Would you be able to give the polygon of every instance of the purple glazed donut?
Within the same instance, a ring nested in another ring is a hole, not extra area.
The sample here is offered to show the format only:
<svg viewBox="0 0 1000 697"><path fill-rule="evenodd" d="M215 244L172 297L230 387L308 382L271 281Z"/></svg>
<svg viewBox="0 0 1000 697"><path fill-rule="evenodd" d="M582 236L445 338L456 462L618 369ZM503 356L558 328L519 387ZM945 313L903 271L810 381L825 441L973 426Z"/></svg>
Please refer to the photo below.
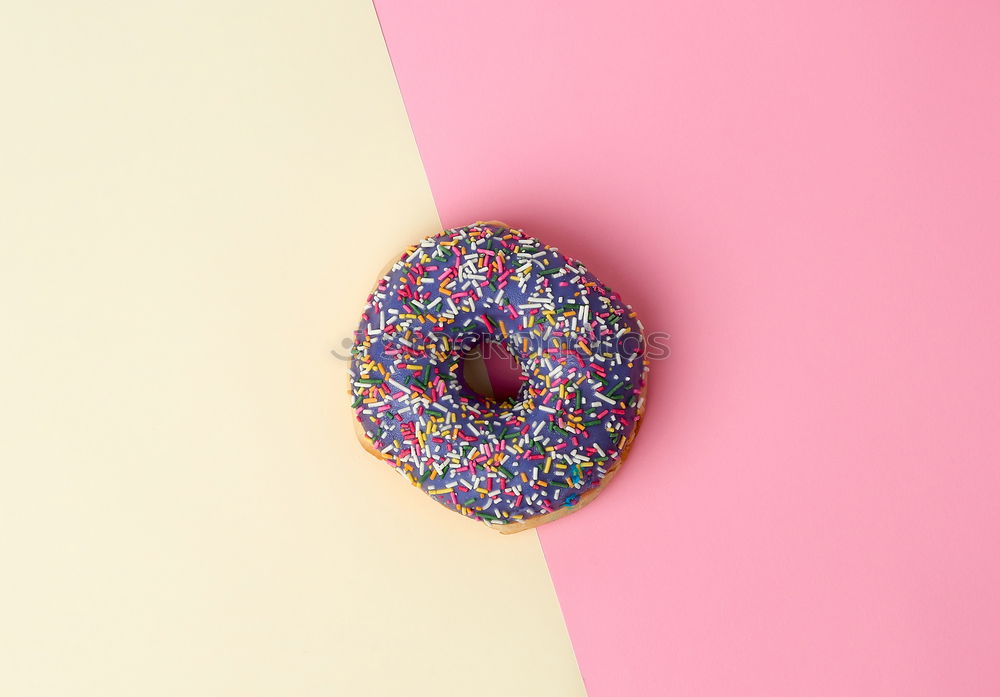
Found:
<svg viewBox="0 0 1000 697"><path fill-rule="evenodd" d="M644 405L647 370L643 327L630 307L580 263L535 239L499 223L479 223L434 235L407 249L380 280L367 302L355 339L350 367L351 394L362 444L442 505L507 533L522 530L566 514L591 500L622 460L636 432ZM461 367L464 352L483 342L499 343L517 360L523 374L518 395L505 401L484 397L466 384Z"/></svg>

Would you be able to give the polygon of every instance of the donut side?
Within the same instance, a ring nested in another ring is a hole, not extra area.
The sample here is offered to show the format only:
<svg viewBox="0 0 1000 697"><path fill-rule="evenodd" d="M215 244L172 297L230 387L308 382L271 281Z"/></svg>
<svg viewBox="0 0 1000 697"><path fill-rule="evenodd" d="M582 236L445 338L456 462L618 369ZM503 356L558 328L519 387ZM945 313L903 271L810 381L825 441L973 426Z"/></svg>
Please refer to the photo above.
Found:
<svg viewBox="0 0 1000 697"><path fill-rule="evenodd" d="M575 504L565 506L554 511L516 522L490 526L502 534L512 534L534 528L544 524L552 522L579 510L594 500L607 486L622 466L633 444L642 422L642 412L638 415L632 437L624 447L620 456L600 481L592 488L580 496ZM645 386L640 395L645 398L647 390Z"/></svg>
<svg viewBox="0 0 1000 697"><path fill-rule="evenodd" d="M600 481L593 487L581 495L575 504L564 506L554 511L511 523L497 524L483 523L504 535L522 532L559 519L579 510L594 500L608 485L621 468L629 453L642 424L642 420L645 409L645 405L638 414L636 424L631 437L624 447L620 456ZM354 426L358 440L364 449L379 460L388 461L388 457L377 449L364 431L360 421L355 417ZM648 382L639 394L645 399L648 389ZM351 391L349 386L347 392L350 396Z"/></svg>

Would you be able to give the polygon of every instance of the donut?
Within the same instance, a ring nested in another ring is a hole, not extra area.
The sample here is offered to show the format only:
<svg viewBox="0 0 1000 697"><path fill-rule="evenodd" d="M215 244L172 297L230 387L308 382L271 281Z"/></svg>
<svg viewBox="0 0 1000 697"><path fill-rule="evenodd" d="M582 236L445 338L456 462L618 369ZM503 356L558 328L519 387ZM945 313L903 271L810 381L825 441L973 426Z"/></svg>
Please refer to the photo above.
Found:
<svg viewBox="0 0 1000 697"><path fill-rule="evenodd" d="M481 222L435 234L406 249L385 271L368 298L353 344L349 372L352 403L361 444L441 505L507 534L530 528L570 513L592 500L616 472L636 434L644 408L648 368L643 328L633 309L582 264L519 230L497 222ZM522 370L519 393L502 400L481 394L470 386L461 367L467 351L496 344L506 350Z"/></svg>

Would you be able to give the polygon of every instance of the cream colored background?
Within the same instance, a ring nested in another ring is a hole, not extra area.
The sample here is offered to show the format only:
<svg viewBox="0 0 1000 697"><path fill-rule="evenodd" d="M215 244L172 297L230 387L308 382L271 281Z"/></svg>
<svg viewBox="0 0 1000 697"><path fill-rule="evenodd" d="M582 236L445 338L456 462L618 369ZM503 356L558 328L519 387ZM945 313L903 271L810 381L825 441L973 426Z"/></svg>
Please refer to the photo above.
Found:
<svg viewBox="0 0 1000 697"><path fill-rule="evenodd" d="M0 392L0 565L0 691L8 695L143 695L576 695L584 692L535 533L505 538L438 508L361 450L352 436L344 364L329 355L350 334L376 270L402 246L439 225L372 8L367 2L211 2L22 3L5 7L0 23L0 235Z"/></svg>

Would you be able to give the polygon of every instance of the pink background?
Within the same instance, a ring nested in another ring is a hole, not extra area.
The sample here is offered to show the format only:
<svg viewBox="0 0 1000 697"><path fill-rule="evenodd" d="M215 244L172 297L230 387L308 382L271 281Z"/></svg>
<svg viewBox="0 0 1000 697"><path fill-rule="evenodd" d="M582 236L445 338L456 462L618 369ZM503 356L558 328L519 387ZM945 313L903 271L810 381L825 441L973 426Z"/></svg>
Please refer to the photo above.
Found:
<svg viewBox="0 0 1000 697"><path fill-rule="evenodd" d="M495 218L520 226L580 258L637 307L649 330L670 332L672 357L654 365L647 421L623 473L595 505L539 532L591 697L642 696L1000 695L1000 366L1000 176L999 4L988 2L574 2L423 2L379 0L375 4L444 225Z"/></svg>

